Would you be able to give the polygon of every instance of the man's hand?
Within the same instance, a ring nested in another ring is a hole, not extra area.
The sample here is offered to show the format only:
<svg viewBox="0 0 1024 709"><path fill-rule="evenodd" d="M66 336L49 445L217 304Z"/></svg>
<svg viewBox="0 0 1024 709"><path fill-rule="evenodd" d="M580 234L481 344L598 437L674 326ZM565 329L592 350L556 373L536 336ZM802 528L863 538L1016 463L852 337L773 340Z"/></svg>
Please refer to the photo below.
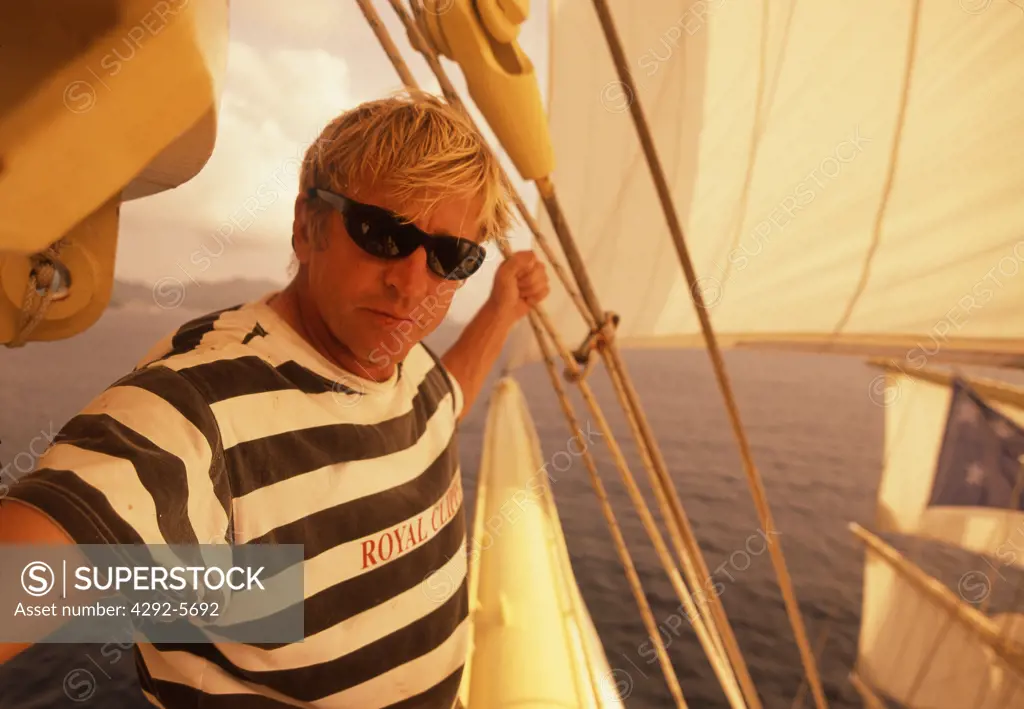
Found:
<svg viewBox="0 0 1024 709"><path fill-rule="evenodd" d="M500 265L496 271L493 288L489 300L500 316L508 317L510 321L517 321L528 313L532 306L542 301L549 293L549 283L545 266L532 250L516 251Z"/></svg>

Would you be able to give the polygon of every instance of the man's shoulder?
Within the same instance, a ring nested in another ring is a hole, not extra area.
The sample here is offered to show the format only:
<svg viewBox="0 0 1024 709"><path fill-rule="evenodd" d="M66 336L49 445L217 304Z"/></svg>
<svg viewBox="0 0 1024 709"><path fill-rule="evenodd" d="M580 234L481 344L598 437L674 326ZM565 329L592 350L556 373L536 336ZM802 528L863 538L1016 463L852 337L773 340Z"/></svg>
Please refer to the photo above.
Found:
<svg viewBox="0 0 1024 709"><path fill-rule="evenodd" d="M166 335L152 347L116 385L132 384L137 381L157 382L170 386L176 384L194 389L209 405L225 398L224 386L248 378L253 387L266 382L266 372L274 368L267 346L267 331L260 322L253 303L243 303L194 317Z"/></svg>
<svg viewBox="0 0 1024 709"><path fill-rule="evenodd" d="M164 336L146 353L136 365L137 370L157 362L199 354L215 345L229 345L233 342L241 343L245 336L244 329L249 320L256 320L251 314L251 303L243 303L209 312L189 320Z"/></svg>

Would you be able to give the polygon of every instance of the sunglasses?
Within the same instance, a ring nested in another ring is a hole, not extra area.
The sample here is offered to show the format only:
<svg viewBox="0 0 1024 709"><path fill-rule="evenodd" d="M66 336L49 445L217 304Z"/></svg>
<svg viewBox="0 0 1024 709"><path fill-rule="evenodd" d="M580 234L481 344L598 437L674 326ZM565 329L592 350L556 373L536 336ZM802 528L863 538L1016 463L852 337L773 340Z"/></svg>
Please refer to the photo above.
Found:
<svg viewBox="0 0 1024 709"><path fill-rule="evenodd" d="M447 280L464 280L477 271L484 262L486 251L481 245L467 239L445 235L430 235L393 213L380 207L361 203L339 194L316 188L309 188L308 197L322 199L340 212L349 236L366 253L381 259L394 260L406 258L422 246L426 250L428 266L433 273Z"/></svg>

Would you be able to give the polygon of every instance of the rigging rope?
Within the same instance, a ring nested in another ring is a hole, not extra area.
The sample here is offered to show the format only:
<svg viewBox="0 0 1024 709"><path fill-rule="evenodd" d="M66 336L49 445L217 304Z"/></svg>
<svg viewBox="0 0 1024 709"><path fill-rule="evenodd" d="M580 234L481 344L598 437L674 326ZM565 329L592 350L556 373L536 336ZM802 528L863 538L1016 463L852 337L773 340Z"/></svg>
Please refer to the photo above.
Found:
<svg viewBox="0 0 1024 709"><path fill-rule="evenodd" d="M889 709L881 698L862 680L857 672L853 671L849 675L848 679L860 696L866 709Z"/></svg>
<svg viewBox="0 0 1024 709"><path fill-rule="evenodd" d="M678 707L687 707L678 678L671 664L659 630L619 525L589 448L585 448L583 457L588 476L599 502L599 506L612 536L615 548L624 569L628 584L639 608L644 626L653 642L667 683ZM583 432L572 405L556 372L550 346L541 332L536 331L538 341L552 384L566 417L575 436L582 440ZM596 408L596 402L592 403L593 396L581 380L580 387L592 411ZM605 430L607 423L601 420L602 436L606 436L610 433Z"/></svg>
<svg viewBox="0 0 1024 709"><path fill-rule="evenodd" d="M670 477L641 405L616 349L599 348L611 373L621 405L626 413L675 549L682 563L687 580L693 588L700 589L702 579L710 579L710 573ZM719 654L728 656L737 672L748 703L755 709L760 709L760 701L734 634L717 595L708 600L710 605L703 603L708 594L703 594L699 609L701 616L710 629L715 649ZM452 103L465 109L457 92L448 80L434 49L411 20L398 0L391 0L392 6L405 25L412 45L422 53L439 81L444 94ZM594 330L600 318L600 307L588 311L587 305L596 306L596 298L591 291L588 303L582 303L578 294L570 287L546 240L516 192L517 204L542 250L589 326ZM570 260L574 254L578 263L582 264L552 191L545 203L557 234ZM571 380L585 377L590 367L590 361L582 373L567 367L566 376ZM424 11L420 3L410 0L413 11L422 24ZM400 74L415 82L399 57L396 67ZM581 289L589 287L589 282L576 273ZM545 181L537 181L543 197L546 183L553 191L553 185ZM553 327L547 326L548 334L557 339ZM725 632L724 644L720 632L719 627ZM689 556L698 560L696 568Z"/></svg>
<svg viewBox="0 0 1024 709"><path fill-rule="evenodd" d="M702 580L710 579L711 575L660 450L641 403L615 343L611 342L599 350L608 370L615 392L624 411L664 520L690 586L699 590ZM755 709L760 709L761 703L718 595L702 593L698 609L705 624L712 629L715 651L730 660L738 677L748 704ZM587 275L585 266L568 229L551 181L545 178L537 183L555 230L585 299L594 312L601 312L601 307Z"/></svg>
<svg viewBox="0 0 1024 709"><path fill-rule="evenodd" d="M6 345L11 348L24 346L32 333L43 321L52 303L57 300L62 288L66 289L68 284L62 282L62 274L67 272L60 259L61 250L67 245L67 240L63 237L42 251L31 256L31 265L14 336Z"/></svg>

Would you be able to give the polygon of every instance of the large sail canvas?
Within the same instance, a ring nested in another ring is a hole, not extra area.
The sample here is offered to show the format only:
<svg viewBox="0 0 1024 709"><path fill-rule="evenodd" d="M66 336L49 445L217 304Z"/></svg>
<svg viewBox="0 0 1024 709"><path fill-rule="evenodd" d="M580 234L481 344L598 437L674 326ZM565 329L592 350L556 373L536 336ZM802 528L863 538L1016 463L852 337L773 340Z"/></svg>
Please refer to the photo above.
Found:
<svg viewBox="0 0 1024 709"><path fill-rule="evenodd" d="M1024 143L1018 139L1024 131L1024 11L1010 2L995 0L973 14L957 2L789 0L756 3L722 0L637 3L613 0L609 3L682 221L714 326L726 344L744 340L818 344L861 344L1024 353L1024 320L1017 316L1024 297ZM621 340L638 345L700 345L699 326L628 110L632 98L618 81L590 1L555 2L551 24L550 122L556 157L555 183L568 220L605 308L619 313ZM583 338L583 325L560 291L546 304L573 344ZM520 356L527 359L531 346L524 339Z"/></svg>
<svg viewBox="0 0 1024 709"><path fill-rule="evenodd" d="M902 705L916 709L998 709L1024 706L1024 682L1019 674L999 660L980 634L961 618L953 615L931 595L914 584L891 563L869 548L865 563L863 608L856 670L861 680L877 693Z"/></svg>

